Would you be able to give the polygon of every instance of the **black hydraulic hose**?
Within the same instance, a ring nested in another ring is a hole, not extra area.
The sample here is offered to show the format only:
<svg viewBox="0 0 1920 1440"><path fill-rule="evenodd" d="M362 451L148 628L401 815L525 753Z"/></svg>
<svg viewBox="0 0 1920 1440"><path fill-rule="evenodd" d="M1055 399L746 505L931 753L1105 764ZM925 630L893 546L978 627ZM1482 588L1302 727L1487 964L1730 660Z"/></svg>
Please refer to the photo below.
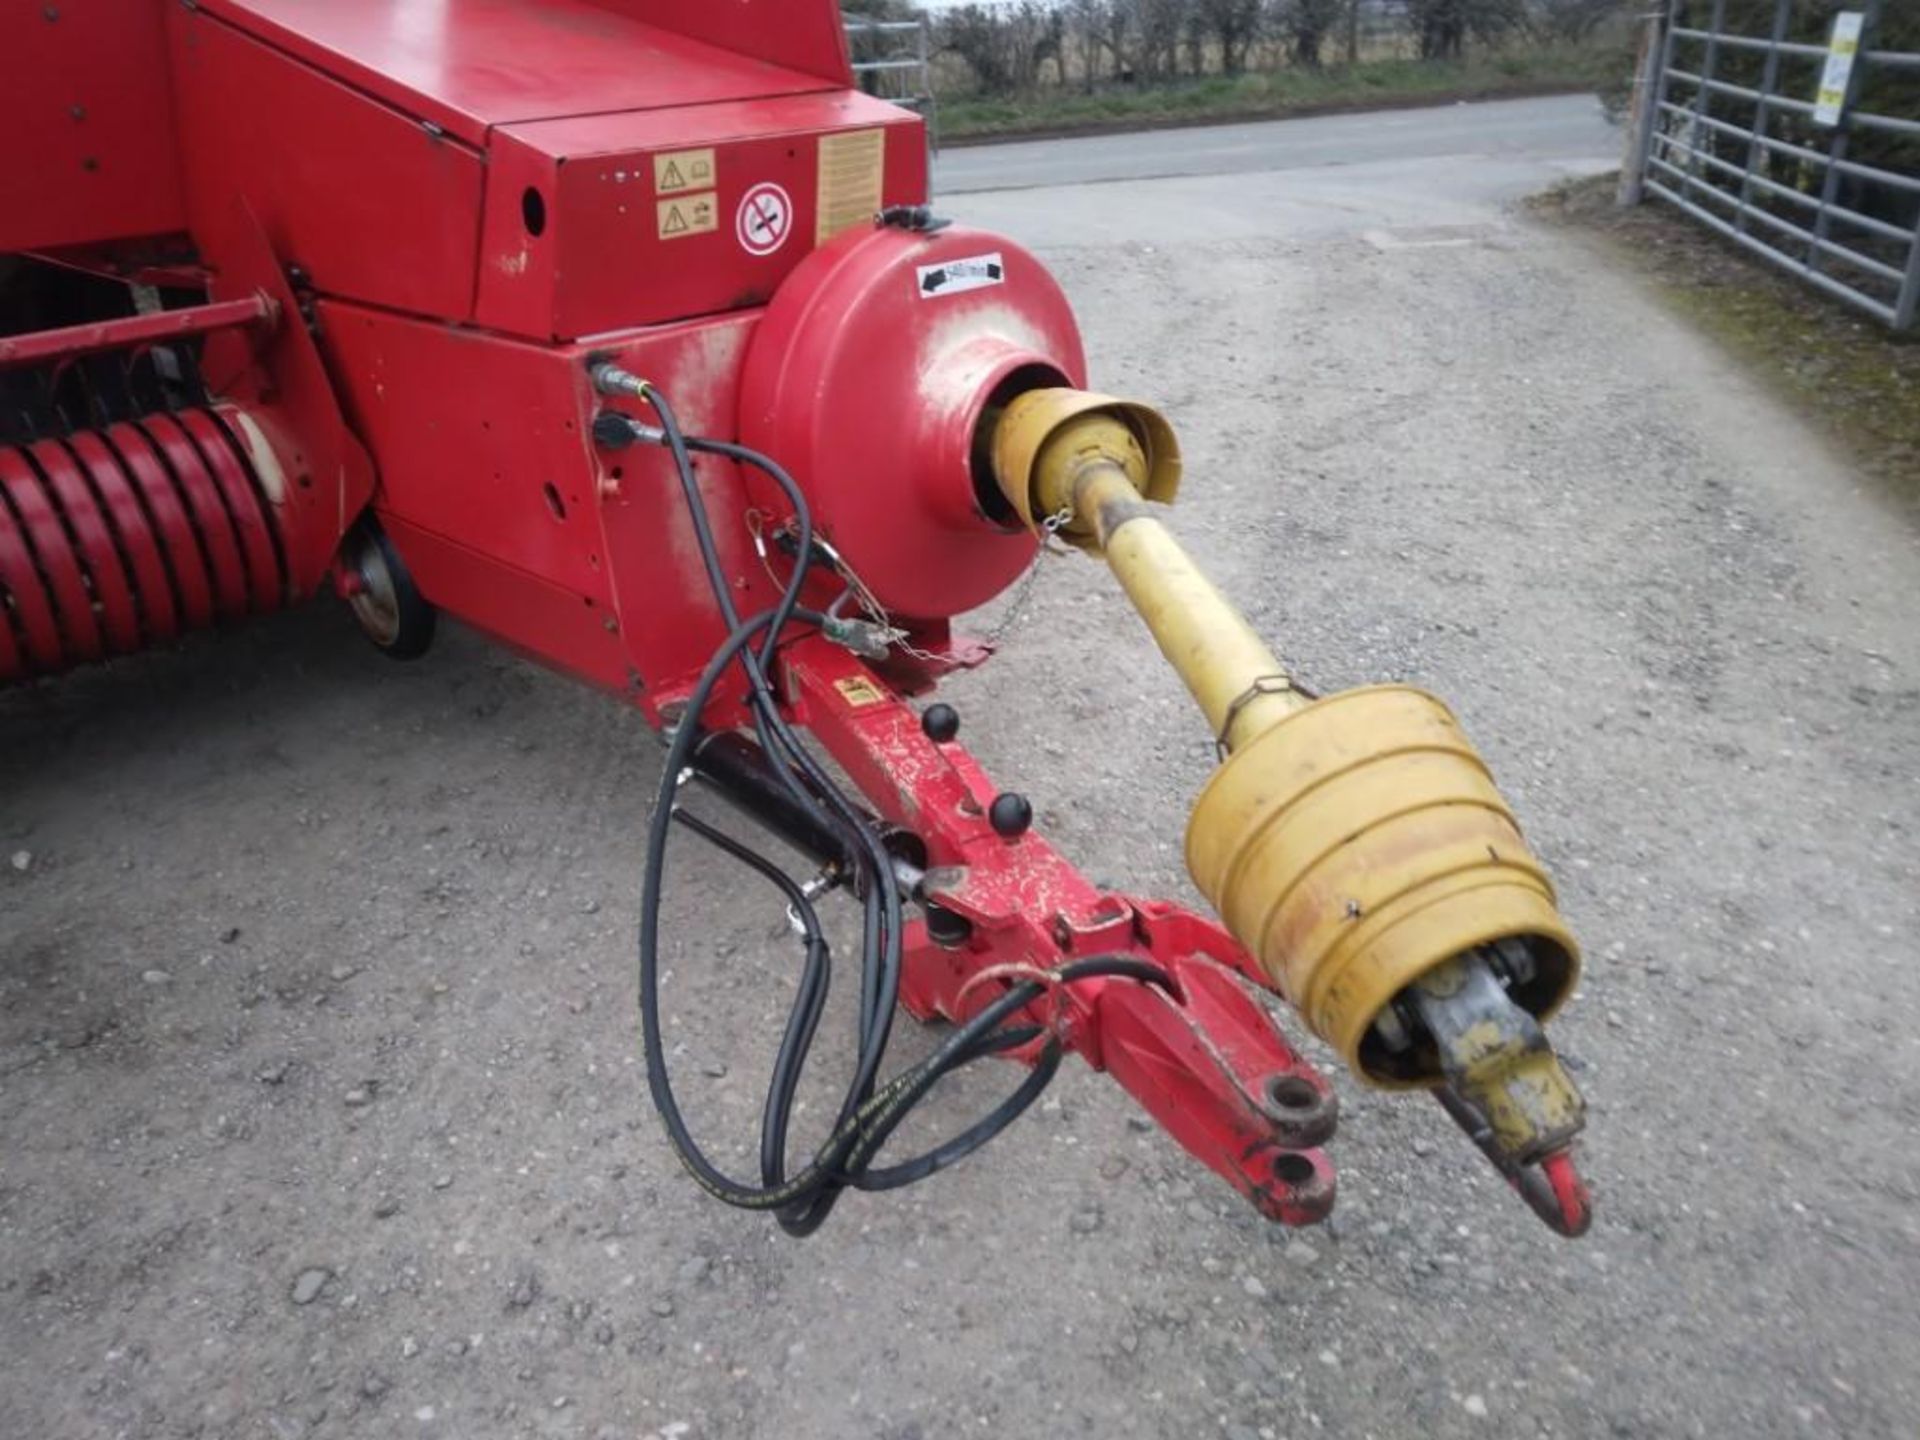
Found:
<svg viewBox="0 0 1920 1440"><path fill-rule="evenodd" d="M774 481L795 508L798 548L794 573L782 594L762 653L743 655L757 730L770 760L804 806L812 801L783 769L782 750L830 802L852 838L868 851L874 883L865 889L870 913L877 898L881 923L863 926L862 969L862 1031L875 1033L879 1044L862 1049L859 1069L842 1118L871 1090L889 1035L898 994L900 950L904 917L897 892L885 879L892 865L883 845L789 728L768 682L762 657L770 660L781 631L796 605L810 567L814 532L811 512L802 490L776 462L745 447L705 440L701 447L753 465ZM649 385L644 394L658 417L674 462L716 603L731 628L739 624L686 441L670 403Z"/></svg>
<svg viewBox="0 0 1920 1440"><path fill-rule="evenodd" d="M763 1112L760 1158L762 1184L778 1185L784 1177L787 1134L798 1081L818 1027L830 986L830 949L812 903L798 884L766 858L684 810L678 810L674 819L765 878L783 894L802 926L805 957L801 979L776 1058Z"/></svg>
<svg viewBox="0 0 1920 1440"><path fill-rule="evenodd" d="M882 1168L873 1163L888 1138L943 1077L972 1062L1032 1042L1044 1033L1039 1027L1004 1024L1045 993L1039 980L1018 981L951 1033L935 1053L881 1085L878 1081L899 997L906 920L892 861L877 826L797 737L768 678L785 628L796 618L817 624L823 619L798 604L812 562L813 524L804 495L782 468L763 455L730 442L685 437L668 402L649 386L643 392L660 419L717 607L729 630L687 696L683 719L673 731L649 832L643 876L639 955L641 1029L649 1089L677 1156L701 1186L728 1204L773 1211L785 1230L806 1235L821 1223L846 1188L887 1190L924 1178L970 1154L1017 1119L1041 1095L1061 1061L1061 1044L1050 1036L1040 1048L1030 1075L993 1109L955 1136L912 1159ZM805 957L763 1107L758 1185L728 1177L699 1149L677 1104L666 1065L658 995L660 911L670 833L676 821L763 877L784 896L799 922ZM833 1125L807 1165L788 1175L786 1149L795 1095L826 1004L831 972L831 951L810 898L779 866L732 837L676 807L677 790L697 746L712 739L699 723L723 676L736 664L746 679L748 711L784 807L818 825L819 838L838 837L844 857L865 880L855 1069ZM691 457L696 450L757 467L779 486L796 510L798 539L794 572L773 607L743 620L731 596ZM1099 974L1170 985L1158 967L1130 957L1100 957L1063 966L1049 982L1067 984Z"/></svg>

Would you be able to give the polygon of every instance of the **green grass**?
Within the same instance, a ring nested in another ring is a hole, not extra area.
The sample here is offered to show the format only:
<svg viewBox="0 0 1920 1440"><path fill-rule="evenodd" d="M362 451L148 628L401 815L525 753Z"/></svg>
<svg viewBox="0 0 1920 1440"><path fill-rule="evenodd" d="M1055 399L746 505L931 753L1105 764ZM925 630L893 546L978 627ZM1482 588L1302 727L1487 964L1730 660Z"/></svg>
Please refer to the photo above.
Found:
<svg viewBox="0 0 1920 1440"><path fill-rule="evenodd" d="M1393 58L1315 72L1297 68L1154 85L1105 87L1091 94L1071 89L1049 89L1024 97L943 99L939 113L940 135L947 140L1093 129L1281 116L1306 111L1447 100L1557 87L1600 86L1619 68L1620 56L1606 48L1523 50L1445 63Z"/></svg>

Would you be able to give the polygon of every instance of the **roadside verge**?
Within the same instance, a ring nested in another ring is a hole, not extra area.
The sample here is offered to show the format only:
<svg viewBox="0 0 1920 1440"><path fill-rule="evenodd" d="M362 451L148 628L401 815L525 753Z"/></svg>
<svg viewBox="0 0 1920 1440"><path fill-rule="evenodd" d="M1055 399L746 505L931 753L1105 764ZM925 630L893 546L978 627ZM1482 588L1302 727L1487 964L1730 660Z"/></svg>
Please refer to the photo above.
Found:
<svg viewBox="0 0 1920 1440"><path fill-rule="evenodd" d="M1676 309L1752 369L1776 393L1802 410L1907 508L1920 518L1920 345L1792 280L1654 201L1626 211L1614 206L1615 173L1558 186L1528 202L1533 215L1574 232L1646 279Z"/></svg>

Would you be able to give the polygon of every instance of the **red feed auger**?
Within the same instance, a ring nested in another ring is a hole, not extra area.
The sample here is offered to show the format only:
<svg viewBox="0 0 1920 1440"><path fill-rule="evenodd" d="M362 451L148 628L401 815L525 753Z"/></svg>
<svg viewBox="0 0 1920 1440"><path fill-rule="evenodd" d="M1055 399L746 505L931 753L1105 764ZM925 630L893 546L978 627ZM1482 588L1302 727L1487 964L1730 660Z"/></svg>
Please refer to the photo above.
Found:
<svg viewBox="0 0 1920 1440"><path fill-rule="evenodd" d="M1543 868L1447 708L1399 685L1313 697L1180 549L1161 516L1181 477L1173 431L1151 409L1088 393L1080 336L1058 284L1018 244L934 217L922 120L855 90L834 0L132 0L12 8L0 24L0 115L18 145L0 175L0 682L31 681L333 590L390 655L421 654L441 612L637 705L669 741L640 917L640 1008L651 1090L677 1153L708 1190L804 1234L846 1191L909 1184L974 1150L1032 1103L1069 1050L1116 1078L1185 1147L1275 1220L1307 1224L1332 1207L1333 1091L1278 1030L1258 990L1278 991L1368 1084L1430 1088L1534 1209L1565 1235L1585 1229L1588 1203L1570 1159L1584 1108L1540 1028L1573 989L1578 957ZM1190 818L1188 865L1223 922L1093 885L1034 831L1027 801L997 789L957 741L957 713L913 698L987 653L949 623L1021 578L1049 538L1103 557L1205 715L1223 761ZM805 963L767 1098L757 1175L729 1177L703 1156L676 1109L659 1034L656 975L660 892L671 835L680 830L785 901ZM818 901L841 890L860 915L857 1051L840 1111L797 1161L788 1122L832 973ZM941 1146L902 1160L887 1139L945 1073L989 1054L1030 1067L1006 1100ZM688 802L706 787L819 867L802 882ZM884 1057L896 1007L955 1026L932 1057L888 1075Z"/></svg>

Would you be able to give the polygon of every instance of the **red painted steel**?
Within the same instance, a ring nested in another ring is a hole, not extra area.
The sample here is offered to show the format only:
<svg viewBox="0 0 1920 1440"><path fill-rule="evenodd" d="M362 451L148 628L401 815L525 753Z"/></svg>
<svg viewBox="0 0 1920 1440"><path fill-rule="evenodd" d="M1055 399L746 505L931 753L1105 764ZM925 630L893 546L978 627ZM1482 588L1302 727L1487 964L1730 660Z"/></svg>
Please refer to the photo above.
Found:
<svg viewBox="0 0 1920 1440"><path fill-rule="evenodd" d="M145 435L130 424L121 421L101 432L101 441L132 480L146 516L151 520L154 542L164 557L183 627L197 629L212 626L217 618L209 565L182 496Z"/></svg>
<svg viewBox="0 0 1920 1440"><path fill-rule="evenodd" d="M141 628L147 641L161 644L178 635L180 625L167 567L153 524L120 460L97 433L82 430L65 441L99 497L112 528L116 546L126 562L137 605Z"/></svg>
<svg viewBox="0 0 1920 1440"><path fill-rule="evenodd" d="M171 6L168 11L171 61L177 78L178 128L190 226L203 252L217 262L233 244L231 232L242 220L237 198L256 216L280 265L299 264L328 293L448 319L465 319L471 311L484 167L478 148L423 129L417 118L378 103L347 84L309 68L200 10Z"/></svg>
<svg viewBox="0 0 1920 1440"><path fill-rule="evenodd" d="M0 366L17 366L70 358L94 352L186 338L219 329L273 321L271 303L263 294L254 297L103 321L16 336L0 336Z"/></svg>
<svg viewBox="0 0 1920 1440"><path fill-rule="evenodd" d="M634 699L652 718L686 691L725 631L700 569L694 537L667 453L650 446L608 453L594 449L588 433L598 402L587 383L588 354L607 355L633 372L654 375L694 433L728 435L735 429L740 365L757 318L754 312L628 334L595 346L540 346L323 301L317 313L353 416L383 478L374 506L429 599L505 642ZM748 489L730 461L702 458L701 478L718 523L720 554L744 607L769 603L775 591L752 546Z"/></svg>
<svg viewBox="0 0 1920 1440"><path fill-rule="evenodd" d="M152 415L134 426L150 443L183 496L208 565L217 612L222 619L237 619L247 612L248 596L245 570L233 524L224 507L218 486L207 472L195 447L172 415Z"/></svg>
<svg viewBox="0 0 1920 1440"><path fill-rule="evenodd" d="M964 1020L1018 979L1040 978L1072 960L1119 954L1150 960L1173 976L1175 995L1130 979L1094 979L1053 989L1027 1011L1094 1067L1108 1071L1190 1152L1228 1181L1268 1217L1295 1225L1325 1217L1336 1196L1332 1167L1318 1146L1331 1132L1330 1091L1324 1078L1286 1040L1248 989L1258 965L1217 926L1174 906L1099 891L1032 830L1010 839L995 832L986 816L996 789L962 746L928 740L914 711L849 653L815 636L791 645L782 654L797 713L887 820L911 830L928 848L928 898L970 921L971 937L957 948L934 944L919 921L910 928L902 1002L919 1017ZM1316 1106L1323 1122L1306 1138L1264 1096L1275 1081L1292 1081Z"/></svg>
<svg viewBox="0 0 1920 1440"><path fill-rule="evenodd" d="M828 92L716 104L689 111L652 110L565 118L505 126L492 135L476 311L479 323L539 338L568 338L764 304L817 242L821 136L852 131L881 131L883 157L870 208L923 203L928 192L925 129L918 116L855 92ZM737 238L736 221L749 191L774 184L792 201L786 238L762 255L752 252ZM660 206L704 197L711 206L712 228L673 230ZM689 154L712 163L704 179L675 175L681 187L661 190L657 168L690 165ZM537 196L539 234L529 233L528 193Z"/></svg>
<svg viewBox="0 0 1920 1440"><path fill-rule="evenodd" d="M732 0L724 5L711 0L593 0L602 8L628 14L664 28L734 51L825 79L838 88L853 85L845 29L837 0L829 4L790 0Z"/></svg>
<svg viewBox="0 0 1920 1440"><path fill-rule="evenodd" d="M16 2L0 8L0 133L8 137L8 154L0 170L0 253L156 234L185 228L186 216L174 141L170 79L161 41L163 5L157 0L47 4Z"/></svg>
<svg viewBox="0 0 1920 1440"><path fill-rule="evenodd" d="M95 618L106 650L118 654L130 653L140 646L140 628L132 593L105 520L86 481L67 449L58 441L40 441L25 448L44 482L50 499L80 562Z"/></svg>
<svg viewBox="0 0 1920 1440"><path fill-rule="evenodd" d="M205 284L208 308L0 342L0 353L40 362L107 345L193 344L213 405L0 449L0 681L40 675L313 593L354 525L378 523L427 600L531 656L624 696L657 722L673 718L722 633L670 455L655 446L596 447L589 359L609 360L658 386L691 434L742 439L789 466L810 498L822 537L935 656L873 670L802 626L781 652L790 704L881 816L926 846L928 897L970 927L952 947L911 926L902 1003L920 1017L965 1018L1008 984L1096 954L1137 955L1161 967L1172 993L1128 978L1049 986L1028 1015L1130 1091L1178 1140L1271 1217L1303 1224L1331 1207L1331 1093L1248 990L1259 971L1219 927L1181 908L1098 889L1034 832L1004 838L986 819L996 789L962 747L930 741L899 694L982 652L948 640L946 619L1001 592L1035 550L974 473L976 436L1019 388L1086 382L1081 337L1060 288L1028 252L1000 237L957 228L928 233L875 226L870 211L928 197L922 122L852 90L837 3L784 0L208 0L127 5L115 31L90 11L47 50L56 21L0 20L0 39L32 33L48 68L18 84L20 48L0 53L0 111L37 136L83 61L64 37L92 33L123 92L101 116L103 182L76 164L71 134L0 182L0 248L60 245L63 264ZM784 498L725 459L696 461L721 563L743 613L765 608L786 572ZM736 722L741 692L729 679L700 722ZM702 189L668 179L667 160L706 160ZM845 582L826 571L808 594L824 604ZM673 225L665 201L707 197ZM159 161L137 179L126 166L143 152Z"/></svg>
<svg viewBox="0 0 1920 1440"><path fill-rule="evenodd" d="M208 338L202 354L203 373L223 404L215 406L273 508L275 527L282 538L287 588L292 599L316 594L327 574L342 536L369 504L376 486L372 460L343 415L342 400L321 356L315 335L302 318L302 306L259 221L243 200L236 200L213 294L268 294L281 322L272 328L217 332Z"/></svg>
<svg viewBox="0 0 1920 1440"><path fill-rule="evenodd" d="M190 410L57 439L0 448L0 621L10 642L0 650L0 682L56 673L82 662L127 654L222 618L277 609L287 598L280 537L259 497L259 479L229 436L223 420L206 410Z"/></svg>
<svg viewBox="0 0 1920 1440"><path fill-rule="evenodd" d="M250 609L263 612L280 607L285 597L277 545L251 478L244 470L231 440L217 421L203 411L186 411L175 417L198 453L199 459L214 481L241 553Z"/></svg>
<svg viewBox="0 0 1920 1440"><path fill-rule="evenodd" d="M693 107L729 100L838 88L847 81L782 68L703 40L638 18L656 10L668 21L684 27L695 7L634 4L621 8L578 0L437 0L431 4L398 5L387 0L199 0L204 13L261 39L388 106L437 125L449 135L479 148L493 126L550 117ZM781 29L777 5L762 0L752 14L733 0L738 16L716 28L751 45L755 19Z"/></svg>
<svg viewBox="0 0 1920 1440"><path fill-rule="evenodd" d="M741 432L747 443L778 457L804 486L821 529L887 609L912 618L945 618L977 606L1005 588L1031 561L1037 542L1011 515L996 521L983 513L974 471L974 439L983 414L1003 385L1085 385L1085 359L1077 326L1063 292L1036 258L1002 237L956 226L930 235L870 226L823 249L798 269L767 310L742 379ZM957 261L988 259L999 273L989 283L954 293L923 281ZM768 494L762 502L778 517L788 508Z"/></svg>
<svg viewBox="0 0 1920 1440"><path fill-rule="evenodd" d="M15 662L23 667L0 676L10 681L36 670L47 673L64 667L65 649L46 588L29 543L26 527L13 496L16 465L24 468L24 462L0 448L0 590L5 590L6 608L19 632L19 643L14 652Z"/></svg>
<svg viewBox="0 0 1920 1440"><path fill-rule="evenodd" d="M0 448L0 483L25 534L40 579L27 581L26 588L42 584L45 610L54 618L58 636L54 653L61 665L103 658L104 648L79 558L42 481L24 452L13 448Z"/></svg>

